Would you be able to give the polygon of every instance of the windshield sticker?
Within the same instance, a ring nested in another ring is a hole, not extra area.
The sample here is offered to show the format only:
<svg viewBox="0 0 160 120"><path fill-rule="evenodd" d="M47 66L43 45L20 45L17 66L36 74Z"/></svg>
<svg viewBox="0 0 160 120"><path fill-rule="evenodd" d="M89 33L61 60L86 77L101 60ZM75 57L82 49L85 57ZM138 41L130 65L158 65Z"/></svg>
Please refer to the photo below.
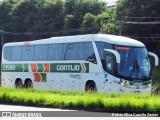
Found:
<svg viewBox="0 0 160 120"><path fill-rule="evenodd" d="M119 50L129 50L129 47L124 47L116 46L116 49Z"/></svg>

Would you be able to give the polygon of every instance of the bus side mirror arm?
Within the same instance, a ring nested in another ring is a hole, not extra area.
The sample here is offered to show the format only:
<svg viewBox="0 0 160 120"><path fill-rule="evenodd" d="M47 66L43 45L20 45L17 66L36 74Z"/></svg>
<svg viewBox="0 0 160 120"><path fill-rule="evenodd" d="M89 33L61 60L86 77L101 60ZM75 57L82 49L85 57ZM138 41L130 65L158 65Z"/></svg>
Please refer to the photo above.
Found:
<svg viewBox="0 0 160 120"><path fill-rule="evenodd" d="M117 51L110 49L103 49L106 51L114 54L116 58L116 62L119 63L120 63L121 59L120 60L120 55Z"/></svg>
<svg viewBox="0 0 160 120"><path fill-rule="evenodd" d="M148 56L149 55L153 57L154 57L155 61L155 66L158 66L159 60L157 55L151 52L148 52Z"/></svg>

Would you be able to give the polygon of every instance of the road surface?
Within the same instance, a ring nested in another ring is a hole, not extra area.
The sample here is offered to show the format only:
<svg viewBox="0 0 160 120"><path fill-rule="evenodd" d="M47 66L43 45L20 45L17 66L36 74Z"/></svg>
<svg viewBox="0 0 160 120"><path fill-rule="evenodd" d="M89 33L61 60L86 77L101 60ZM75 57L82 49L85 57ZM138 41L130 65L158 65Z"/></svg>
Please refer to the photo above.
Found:
<svg viewBox="0 0 160 120"><path fill-rule="evenodd" d="M110 113L92 112L85 111L71 110L63 109L47 108L34 107L26 106L12 105L8 105L0 104L0 118L1 116L5 117L9 116L10 117L107 117L113 115Z"/></svg>
<svg viewBox="0 0 160 120"><path fill-rule="evenodd" d="M47 108L33 107L26 106L12 105L8 105L0 104L0 111L74 111L72 110L61 109Z"/></svg>

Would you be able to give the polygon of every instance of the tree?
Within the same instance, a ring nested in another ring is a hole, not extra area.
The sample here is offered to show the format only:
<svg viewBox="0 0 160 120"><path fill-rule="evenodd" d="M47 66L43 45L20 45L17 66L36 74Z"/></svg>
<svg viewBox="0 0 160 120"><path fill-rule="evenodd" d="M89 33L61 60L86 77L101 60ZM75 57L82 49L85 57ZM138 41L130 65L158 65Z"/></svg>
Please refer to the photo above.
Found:
<svg viewBox="0 0 160 120"><path fill-rule="evenodd" d="M78 27L77 26L76 20L74 16L72 15L67 15L64 20L65 20L64 24L65 22L64 29L64 34L67 35L72 35L77 34L80 32L74 28Z"/></svg>
<svg viewBox="0 0 160 120"><path fill-rule="evenodd" d="M86 33L84 34L91 33L96 33L100 31L99 28L99 27L96 22L96 16L94 16L94 15L90 13L86 13L84 17L83 16L83 21L81 25L82 32L83 34Z"/></svg>
<svg viewBox="0 0 160 120"><path fill-rule="evenodd" d="M118 34L118 26L117 22L115 18L116 18L115 9L116 8L111 8L109 9L105 12L102 13L97 16L97 22L101 29L101 31L100 29L101 33L116 34Z"/></svg>
<svg viewBox="0 0 160 120"><path fill-rule="evenodd" d="M30 0L21 0L21 1L13 3L13 7L11 13L12 20L11 21L11 31L14 32L28 32L30 29L34 24L34 23L37 19L36 20L38 9L36 7L36 3L35 3Z"/></svg>
<svg viewBox="0 0 160 120"><path fill-rule="evenodd" d="M84 19L84 15L85 17L86 13L89 13L93 15L97 15L102 13L102 12L106 10L106 4L103 2L99 0L66 0L65 3L65 8L64 8L66 16L65 19L68 20L72 20L73 22L72 28L67 27L68 31L70 29L77 29L81 28L82 23ZM79 34L77 30L76 32L72 33L75 34ZM71 19L67 17L71 17L72 15L72 19Z"/></svg>
<svg viewBox="0 0 160 120"><path fill-rule="evenodd" d="M12 9L12 4L8 1L2 1L4 2L0 1L0 27L1 31L3 28L3 30L10 29L10 25L11 17L10 12Z"/></svg>
<svg viewBox="0 0 160 120"><path fill-rule="evenodd" d="M75 13L74 12L76 4L76 1L78 0L65 0L64 9L65 16L66 15L74 15Z"/></svg>
<svg viewBox="0 0 160 120"><path fill-rule="evenodd" d="M44 2L40 4L38 8L38 16L36 21L35 22L34 26L32 27L32 31L39 33L44 33L48 34L48 37L51 36L58 36L56 35L61 34L64 32L60 33L59 31L63 31L64 27L63 28L64 24L64 19L63 6L63 2L59 0L45 0L47 1L42 1ZM43 36L46 37L47 37L47 36Z"/></svg>
<svg viewBox="0 0 160 120"><path fill-rule="evenodd" d="M125 23L129 21L132 22L151 22L160 21L160 14L159 10L160 2L159 0L133 0L122 0L118 1L116 10L117 20L122 21L122 23L124 23L122 27L122 35L128 36L132 37L141 41L145 44L149 51L152 51L156 53L160 56L160 54L158 51L160 50L159 47L160 45L156 37L160 37L160 32L159 34L160 28L160 24L138 24L127 24Z"/></svg>
<svg viewBox="0 0 160 120"><path fill-rule="evenodd" d="M86 29L84 28L88 26L97 26L97 22L96 19L97 15L101 14L101 13L106 11L106 4L103 2L99 0L4 0L0 2L0 29L2 29L9 32L7 35L7 39L10 40L31 40L36 39L47 38L52 36L69 35L81 34L80 28ZM86 21L92 21L93 23L89 25L90 24ZM14 34L14 33L18 33L19 34ZM94 30L90 32L92 33ZM88 15L85 14L88 13Z"/></svg>
<svg viewBox="0 0 160 120"><path fill-rule="evenodd" d="M116 15L117 13L117 20L121 21L125 21L142 22L148 22L160 20L160 18L158 19L153 17L158 17L160 16L159 9L160 1L154 0L153 1L147 0L133 0L135 1L127 0L120 0L117 4ZM123 29L124 29L123 33L124 35L135 36L149 36L158 32L155 32L160 30L160 28L154 25L149 25L136 24L138 25L132 24L125 24ZM150 17L152 18L147 18Z"/></svg>

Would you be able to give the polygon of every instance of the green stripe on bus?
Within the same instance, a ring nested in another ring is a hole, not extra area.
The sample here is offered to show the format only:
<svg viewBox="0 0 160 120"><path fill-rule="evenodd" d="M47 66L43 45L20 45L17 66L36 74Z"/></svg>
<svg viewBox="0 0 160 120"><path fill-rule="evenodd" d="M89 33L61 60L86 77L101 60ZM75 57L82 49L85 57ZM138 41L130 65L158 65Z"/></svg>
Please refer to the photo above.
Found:
<svg viewBox="0 0 160 120"><path fill-rule="evenodd" d="M29 64L23 64L24 68L25 69L22 71L27 72L29 71Z"/></svg>
<svg viewBox="0 0 160 120"><path fill-rule="evenodd" d="M37 72L43 72L44 71L43 64L37 64L38 70Z"/></svg>
<svg viewBox="0 0 160 120"><path fill-rule="evenodd" d="M24 72L22 71L27 72L28 72L28 64L23 64L25 65L21 64L2 64L2 72Z"/></svg>
<svg viewBox="0 0 160 120"><path fill-rule="evenodd" d="M47 77L46 79L46 73L40 73L42 78L41 81L42 82L46 82Z"/></svg>
<svg viewBox="0 0 160 120"><path fill-rule="evenodd" d="M86 68L86 69L85 73L89 73L89 63L84 63Z"/></svg>
<svg viewBox="0 0 160 120"><path fill-rule="evenodd" d="M54 72L67 73L79 73L83 72L85 73L89 73L89 63L51 63L50 66L50 72ZM29 64L3 64L2 67L2 72L28 72L29 70ZM38 69L37 73L38 72L43 72L44 70L44 68L43 64L38 63L37 65Z"/></svg>

